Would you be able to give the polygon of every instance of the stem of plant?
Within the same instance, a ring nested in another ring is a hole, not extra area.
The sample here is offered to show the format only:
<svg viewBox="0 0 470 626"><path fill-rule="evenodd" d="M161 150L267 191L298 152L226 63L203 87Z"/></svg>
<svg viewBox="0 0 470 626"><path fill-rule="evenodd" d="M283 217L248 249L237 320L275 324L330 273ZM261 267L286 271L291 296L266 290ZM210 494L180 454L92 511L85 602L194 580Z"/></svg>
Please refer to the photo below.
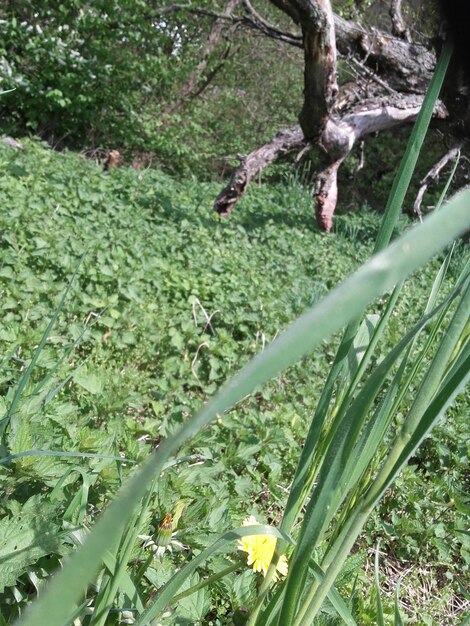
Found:
<svg viewBox="0 0 470 626"><path fill-rule="evenodd" d="M210 576L202 581L182 592L174 596L171 602L172 605L176 603L183 598L188 596L197 591L219 580L227 575L243 566L245 560L241 559L226 568L217 573Z"/></svg>

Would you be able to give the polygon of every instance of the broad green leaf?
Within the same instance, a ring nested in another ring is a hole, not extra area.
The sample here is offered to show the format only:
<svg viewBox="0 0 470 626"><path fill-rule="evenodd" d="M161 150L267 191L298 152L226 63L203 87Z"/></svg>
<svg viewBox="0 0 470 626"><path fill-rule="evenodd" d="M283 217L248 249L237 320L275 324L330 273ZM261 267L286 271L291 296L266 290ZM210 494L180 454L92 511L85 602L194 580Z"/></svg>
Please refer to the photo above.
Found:
<svg viewBox="0 0 470 626"><path fill-rule="evenodd" d="M178 603L178 614L190 620L197 621L203 620L210 608L210 599L207 588L203 588L182 599ZM200 580L198 575L196 572L187 578L186 584L181 588L182 592L184 589L197 584Z"/></svg>
<svg viewBox="0 0 470 626"><path fill-rule="evenodd" d="M76 383L82 387L90 393L94 395L103 392L103 382L97 374L91 371L85 366L81 366L75 373L73 377Z"/></svg>
<svg viewBox="0 0 470 626"><path fill-rule="evenodd" d="M50 518L39 515L33 512L26 512L10 517L4 517L0 522L0 591L3 593L5 587L13 586L20 575L26 571L27 567L34 564L42 557L55 552L59 554L62 552L59 528Z"/></svg>

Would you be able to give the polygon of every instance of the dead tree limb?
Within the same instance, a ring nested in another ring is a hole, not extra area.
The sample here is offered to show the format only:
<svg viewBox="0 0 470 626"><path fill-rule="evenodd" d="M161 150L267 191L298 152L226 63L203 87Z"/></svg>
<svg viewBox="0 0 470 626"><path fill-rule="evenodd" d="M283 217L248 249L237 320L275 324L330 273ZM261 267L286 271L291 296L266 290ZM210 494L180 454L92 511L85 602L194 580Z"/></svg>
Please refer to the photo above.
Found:
<svg viewBox="0 0 470 626"><path fill-rule="evenodd" d="M434 53L421 43L410 42L377 29L372 30L333 14L337 52L346 57L353 55L389 83L390 88L399 91L418 93L424 93L432 74L436 60ZM243 13L220 13L211 10L195 7L191 3L169 5L158 10L157 14L168 14L182 11L244 26L253 29L270 38L298 47L303 48L303 38L301 34L283 31L269 23L254 9L249 1L243 0ZM292 18L296 25L300 25L300 12L289 0L270 0L273 4Z"/></svg>
<svg viewBox="0 0 470 626"><path fill-rule="evenodd" d="M429 171L421 181L420 186L414 205L414 213L422 220L421 204L425 193L430 185L438 179L442 170L447 164L450 161L458 158L461 150L466 141L462 140L456 143Z"/></svg>
<svg viewBox="0 0 470 626"><path fill-rule="evenodd" d="M435 55L422 44L410 42L401 13L401 0L392 0L391 14L395 36L372 28L371 30L332 14L330 0L269 0L277 7L289 16L300 29L303 36L282 31L267 22L253 7L250 0L242 0L242 15L216 14L217 19L245 25L275 39L297 46L301 45L304 51L304 102L299 118L300 126L280 131L270 142L242 158L229 183L218 195L213 208L221 215L229 215L236 203L245 192L250 181L265 167L289 152L317 145L320 162L316 179L316 216L321 229L330 230L338 196L337 177L339 168L355 144L368 134L392 128L415 120L435 66ZM336 52L353 61L360 71L358 83L345 98L338 98ZM449 115L442 102L437 104L434 113L435 117L442 119ZM209 15L211 11L190 8L186 10Z"/></svg>
<svg viewBox="0 0 470 626"><path fill-rule="evenodd" d="M209 33L200 54L200 59L197 65L180 87L178 101L166 112L171 113L182 108L185 102L199 96L211 81L215 75L221 68L229 53L229 45L220 56L220 61L212 70L208 71L209 62L227 26L226 17L231 18L234 11L240 4L241 0L228 0L223 10L223 14L219 17L215 18ZM184 5L180 5L184 9Z"/></svg>
<svg viewBox="0 0 470 626"><path fill-rule="evenodd" d="M357 142L369 134L386 130L415 120L422 104L423 96L410 95L406 97L391 97L367 101L351 110L340 119L328 121L321 138L322 147L327 157L317 173L316 191L319 196L316 203L316 214L320 227L325 230L330 230L332 226L332 219L337 197L337 185L336 178L339 167ZM241 159L240 165L234 170L230 182L218 195L214 204L214 210L222 216L228 216L238 201L244 194L250 181L258 175L260 171L288 153L311 146L306 140L300 126L296 126L280 132L269 142ZM448 115L445 106L439 101L434 112L434 118L443 119Z"/></svg>
<svg viewBox="0 0 470 626"><path fill-rule="evenodd" d="M411 40L409 29L407 27L404 19L402 13L402 0L392 0L389 13L391 18L392 26L392 32L395 36L405 40L405 41L410 42Z"/></svg>
<svg viewBox="0 0 470 626"><path fill-rule="evenodd" d="M243 0L244 14L240 19L247 25L260 32L264 35L270 38L287 43L296 47L303 48L302 36L282 31L269 23L254 9L249 0Z"/></svg>
<svg viewBox="0 0 470 626"><path fill-rule="evenodd" d="M374 71L394 89L401 92L424 93L432 76L436 61L435 54L422 44L405 41L379 30L369 30L355 23L335 15L336 40L338 51L344 56L353 55Z"/></svg>
<svg viewBox="0 0 470 626"><path fill-rule="evenodd" d="M307 143L301 129L298 125L294 127L280 131L272 141L259 148L246 156L241 158L241 163L234 171L228 185L220 192L215 201L214 205L214 209L220 216L229 216L234 206L244 194L250 181L267 166L286 154L295 150L305 147Z"/></svg>
<svg viewBox="0 0 470 626"><path fill-rule="evenodd" d="M364 110L358 109L348 114L344 115L340 121L330 120L327 125L321 139L321 144L326 156L321 160L316 179L316 200L315 211L318 226L323 230L330 231L333 226L333 216L336 206L338 194L337 179L338 170L344 160L348 156L355 144L368 134L389 130L397 126L415 121L421 108L423 97L411 95L400 99L390 99L388 103L382 102L377 106L372 102L366 103ZM447 111L442 103L437 103L434 112L434 118L442 119L447 116Z"/></svg>

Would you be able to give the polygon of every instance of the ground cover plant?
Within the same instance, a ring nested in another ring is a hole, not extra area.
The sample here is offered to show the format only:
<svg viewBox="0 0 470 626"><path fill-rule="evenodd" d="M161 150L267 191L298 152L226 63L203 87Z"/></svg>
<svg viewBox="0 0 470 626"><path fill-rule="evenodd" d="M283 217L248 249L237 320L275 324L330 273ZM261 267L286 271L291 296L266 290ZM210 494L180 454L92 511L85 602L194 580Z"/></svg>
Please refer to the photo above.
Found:
<svg viewBox="0 0 470 626"><path fill-rule="evenodd" d="M107 175L79 156L54 153L37 142L26 142L24 153L2 148L0 193L6 210L2 216L2 409L2 485L6 495L1 508L2 619L12 624L49 576L86 537L90 527L134 469L164 437L172 434L233 373L270 345L283 328L367 259L381 220L369 212L339 218L335 236L325 238L314 228L309 194L294 182L256 190L233 221L222 222L208 211L215 188L192 180L180 184L156 171L116 170ZM322 391L339 339L321 341L320 349L238 402L182 449L176 462L165 468L138 521L126 568L117 589L111 589L118 564L112 554L105 561L106 568L88 591L78 614L83 623L131 623L175 572L207 548L228 528L239 527L248 516L278 526L309 421ZM456 616L461 605L469 550L465 543L465 418L469 400L461 396L441 429L414 457L380 507L336 582L357 623L376 623L376 592L363 593L354 581L365 577L363 566L380 537L382 576L396 567L412 567L410 589L419 588L419 576L431 574L437 579L431 595L418 606L403 606L412 619L433 623L452 599ZM261 577L248 568L236 542L187 577L179 598L158 621L179 624L231 624L236 610L254 604ZM444 255L412 276L403 289L372 364L375 369L421 317L422 307ZM466 264L465 244L459 243L446 265L449 278L437 299L448 318L455 311L455 301L446 303ZM440 328L434 321L416 341L421 349ZM397 428L416 390L414 386L398 411ZM336 614L328 602L320 619L334 624ZM376 301L371 316L387 311L386 296ZM97 613L112 594L115 599L108 616ZM393 599L383 598L385 614L394 611ZM211 577L211 585L184 592ZM57 308L75 274L62 307ZM319 545L317 558L324 556L324 545Z"/></svg>

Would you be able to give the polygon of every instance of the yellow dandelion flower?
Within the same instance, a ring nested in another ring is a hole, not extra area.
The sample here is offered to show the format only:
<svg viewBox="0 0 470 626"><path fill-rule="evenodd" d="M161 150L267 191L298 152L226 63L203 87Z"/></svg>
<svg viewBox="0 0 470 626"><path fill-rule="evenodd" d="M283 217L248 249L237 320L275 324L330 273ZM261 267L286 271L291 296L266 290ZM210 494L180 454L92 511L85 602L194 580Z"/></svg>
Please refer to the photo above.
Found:
<svg viewBox="0 0 470 626"><path fill-rule="evenodd" d="M253 570L257 572L262 572L265 577L273 556L277 541L276 537L269 535L250 535L241 538L238 542L238 548L248 554L247 564L253 566ZM288 570L288 564L285 555L282 555L277 564L273 580L277 580L280 574L286 577ZM259 524L254 516L251 516L243 521L243 526L249 526Z"/></svg>

